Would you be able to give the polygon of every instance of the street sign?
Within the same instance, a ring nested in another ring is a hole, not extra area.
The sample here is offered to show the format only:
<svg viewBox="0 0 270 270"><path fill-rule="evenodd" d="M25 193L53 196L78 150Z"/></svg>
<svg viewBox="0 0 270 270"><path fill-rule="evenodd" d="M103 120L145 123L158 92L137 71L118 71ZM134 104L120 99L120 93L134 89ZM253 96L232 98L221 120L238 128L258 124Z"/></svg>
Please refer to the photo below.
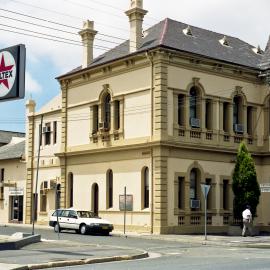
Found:
<svg viewBox="0 0 270 270"><path fill-rule="evenodd" d="M269 192L270 192L270 183L263 183L261 184L260 185L260 189L262 193Z"/></svg>
<svg viewBox="0 0 270 270"><path fill-rule="evenodd" d="M129 195L125 194L127 195L119 195L119 210L122 211L132 211L133 209L133 195ZM126 201L125 203L125 199L126 197Z"/></svg>
<svg viewBox="0 0 270 270"><path fill-rule="evenodd" d="M210 185L202 184L201 183L201 187L205 200L207 197L208 193L210 189Z"/></svg>
<svg viewBox="0 0 270 270"><path fill-rule="evenodd" d="M25 66L26 50L24 45L21 44L16 46L11 47L0 50L0 101L4 101L14 99L20 99L24 98L25 94Z"/></svg>

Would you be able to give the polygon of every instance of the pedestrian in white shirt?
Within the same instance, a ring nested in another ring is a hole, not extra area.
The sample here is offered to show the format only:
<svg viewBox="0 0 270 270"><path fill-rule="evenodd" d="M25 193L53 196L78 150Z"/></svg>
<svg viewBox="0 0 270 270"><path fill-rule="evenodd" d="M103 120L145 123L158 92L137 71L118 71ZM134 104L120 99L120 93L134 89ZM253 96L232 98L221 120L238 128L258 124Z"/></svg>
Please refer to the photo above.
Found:
<svg viewBox="0 0 270 270"><path fill-rule="evenodd" d="M252 236L252 214L250 210L250 206L248 205L247 205L245 210L242 213L243 221L243 225L242 236L245 237L246 235L247 230L248 230L250 235Z"/></svg>

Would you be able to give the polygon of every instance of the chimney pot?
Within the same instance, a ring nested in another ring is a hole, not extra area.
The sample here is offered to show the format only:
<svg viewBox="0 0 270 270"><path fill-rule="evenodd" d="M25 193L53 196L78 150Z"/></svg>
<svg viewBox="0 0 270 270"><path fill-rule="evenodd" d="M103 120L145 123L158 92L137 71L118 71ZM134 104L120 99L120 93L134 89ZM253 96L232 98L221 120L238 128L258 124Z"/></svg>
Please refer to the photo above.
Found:
<svg viewBox="0 0 270 270"><path fill-rule="evenodd" d="M129 17L130 27L130 43L129 45L130 49L130 53L137 51L140 47L142 43L142 36L143 30L142 26L144 17L147 13L147 11L143 9L143 0L131 0L130 5L130 9L124 13Z"/></svg>
<svg viewBox="0 0 270 270"><path fill-rule="evenodd" d="M87 67L92 63L93 59L93 48L94 38L97 33L98 32L94 30L94 22L88 20L83 22L83 27L79 34L81 36L83 47L83 55L82 68L86 68Z"/></svg>

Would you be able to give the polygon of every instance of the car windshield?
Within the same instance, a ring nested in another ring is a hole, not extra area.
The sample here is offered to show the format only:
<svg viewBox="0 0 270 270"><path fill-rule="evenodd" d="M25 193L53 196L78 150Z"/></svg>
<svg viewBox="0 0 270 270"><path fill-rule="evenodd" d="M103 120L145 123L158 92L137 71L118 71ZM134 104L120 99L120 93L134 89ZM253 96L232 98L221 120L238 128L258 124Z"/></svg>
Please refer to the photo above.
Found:
<svg viewBox="0 0 270 270"><path fill-rule="evenodd" d="M78 216L81 218L94 218L95 216L96 215L92 212L88 211L77 211Z"/></svg>

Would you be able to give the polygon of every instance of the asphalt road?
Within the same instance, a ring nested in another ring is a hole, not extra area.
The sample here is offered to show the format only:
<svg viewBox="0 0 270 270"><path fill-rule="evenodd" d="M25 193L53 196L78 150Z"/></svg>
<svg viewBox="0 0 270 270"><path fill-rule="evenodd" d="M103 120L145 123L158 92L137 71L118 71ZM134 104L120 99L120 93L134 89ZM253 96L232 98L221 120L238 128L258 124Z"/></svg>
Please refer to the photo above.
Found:
<svg viewBox="0 0 270 270"><path fill-rule="evenodd" d="M66 240L79 242L113 246L118 247L125 247L143 249L150 253L150 258L141 260L116 262L91 265L57 268L53 268L56 270L70 269L79 270L108 270L122 270L144 269L148 270L157 269L163 269L176 270L180 269L197 270L224 269L239 270L243 269L247 270L252 269L270 269L270 249L241 248L204 246L200 244L185 244L176 242L142 239L130 237L127 238L115 236L96 236L88 235L84 236L69 232L59 234L62 240ZM0 227L0 234L11 234L17 231L31 232L31 229L25 228L4 227ZM57 235L51 230L43 230L37 229L36 232L41 234L42 238L51 239L57 239Z"/></svg>
<svg viewBox="0 0 270 270"><path fill-rule="evenodd" d="M101 269L110 270L136 270L140 269L147 270L162 270L166 269L173 270L198 270L196 269L204 270L217 269L222 270L229 269L234 270L265 269L270 269L270 264L269 251L261 250L241 250L243 249L226 250L219 248L203 247L205 248L196 248L181 252L178 254L168 254L164 255L167 252L163 252L163 257L156 258L152 258L127 262L109 263L93 265L61 268L54 269L56 270L71 269L78 270L97 270Z"/></svg>

